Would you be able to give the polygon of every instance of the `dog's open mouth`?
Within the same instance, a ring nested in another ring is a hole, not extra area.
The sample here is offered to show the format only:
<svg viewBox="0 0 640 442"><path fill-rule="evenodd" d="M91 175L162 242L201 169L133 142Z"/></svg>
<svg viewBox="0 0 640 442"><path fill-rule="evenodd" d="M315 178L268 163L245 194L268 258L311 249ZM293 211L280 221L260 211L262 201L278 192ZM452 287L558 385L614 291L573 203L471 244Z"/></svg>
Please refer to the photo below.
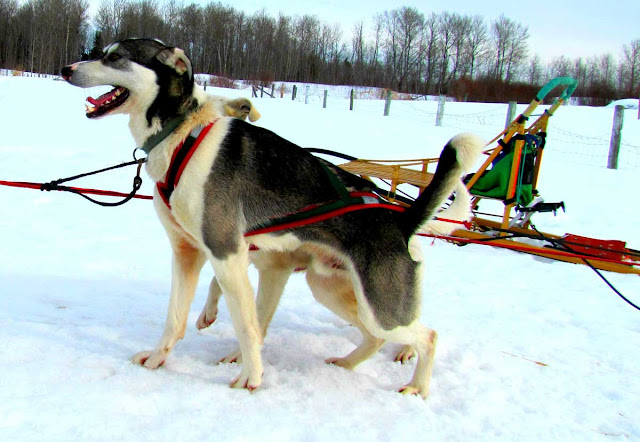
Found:
<svg viewBox="0 0 640 442"><path fill-rule="evenodd" d="M86 116L89 118L96 118L102 116L120 106L126 101L129 96L129 92L126 88L117 86L110 91L97 98L88 97L86 107Z"/></svg>

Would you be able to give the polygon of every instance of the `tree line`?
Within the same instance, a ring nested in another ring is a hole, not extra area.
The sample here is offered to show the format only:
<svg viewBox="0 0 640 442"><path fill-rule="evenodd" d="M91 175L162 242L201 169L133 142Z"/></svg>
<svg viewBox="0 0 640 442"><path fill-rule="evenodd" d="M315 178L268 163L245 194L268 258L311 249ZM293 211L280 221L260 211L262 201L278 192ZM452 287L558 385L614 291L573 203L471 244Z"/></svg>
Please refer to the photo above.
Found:
<svg viewBox="0 0 640 442"><path fill-rule="evenodd" d="M170 0L160 3L155 0L103 0L94 16L90 18L88 0L0 0L0 67L44 73L56 73L59 67L78 59L98 56L102 47L114 40L134 36L154 37L187 50L197 71L231 78L252 80L265 84L278 81L374 86L415 94L449 94L462 100L499 101L518 99L529 100L540 85L555 76L573 76L581 85L574 95L590 98L589 104L604 104L609 100L626 96L637 97L640 87L640 38L623 46L618 59L611 54L573 59L563 56L544 64L538 54L530 54L528 48L529 28L503 15L490 21L481 16L446 12L426 14L412 7L402 7L375 15L370 30L361 22L355 23L348 39L339 25L326 23L311 15L291 16L281 13L275 18L264 11L248 14L228 5L212 2L202 6Z"/></svg>

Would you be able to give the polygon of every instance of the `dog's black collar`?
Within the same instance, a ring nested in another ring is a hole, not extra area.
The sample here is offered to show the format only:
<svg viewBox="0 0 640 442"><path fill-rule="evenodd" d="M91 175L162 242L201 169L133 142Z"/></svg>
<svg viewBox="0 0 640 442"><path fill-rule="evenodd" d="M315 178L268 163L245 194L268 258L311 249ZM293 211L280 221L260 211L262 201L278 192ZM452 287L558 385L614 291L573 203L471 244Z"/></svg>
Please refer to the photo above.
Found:
<svg viewBox="0 0 640 442"><path fill-rule="evenodd" d="M185 121L185 116L180 116L168 121L164 126L161 131L154 134L149 137L146 141L140 148L142 150L148 155L151 151L154 148L170 135L177 127Z"/></svg>

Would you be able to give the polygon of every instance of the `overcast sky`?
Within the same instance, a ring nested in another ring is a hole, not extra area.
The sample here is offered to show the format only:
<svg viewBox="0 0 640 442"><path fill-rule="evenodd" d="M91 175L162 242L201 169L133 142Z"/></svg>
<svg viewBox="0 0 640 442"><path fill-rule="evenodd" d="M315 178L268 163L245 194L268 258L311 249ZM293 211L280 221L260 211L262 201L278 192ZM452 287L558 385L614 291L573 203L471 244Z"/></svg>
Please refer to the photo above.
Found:
<svg viewBox="0 0 640 442"><path fill-rule="evenodd" d="M618 56L623 45L640 38L640 0L560 0L552 1L546 0L532 1L458 0L453 1L437 0L325 0L303 1L279 0L239 0L232 3L221 0L237 9L250 13L265 8L268 14L275 17L281 11L286 15L313 14L326 23L340 23L345 36L350 35L354 23L363 21L366 29L371 29L374 14L404 6L411 6L426 14L432 11L439 13L444 11L483 16L488 23L503 13L509 18L527 26L530 34L529 47L532 54L538 53L545 62L563 54L571 58L605 54L609 52ZM194 0L198 3L205 4L210 0Z"/></svg>

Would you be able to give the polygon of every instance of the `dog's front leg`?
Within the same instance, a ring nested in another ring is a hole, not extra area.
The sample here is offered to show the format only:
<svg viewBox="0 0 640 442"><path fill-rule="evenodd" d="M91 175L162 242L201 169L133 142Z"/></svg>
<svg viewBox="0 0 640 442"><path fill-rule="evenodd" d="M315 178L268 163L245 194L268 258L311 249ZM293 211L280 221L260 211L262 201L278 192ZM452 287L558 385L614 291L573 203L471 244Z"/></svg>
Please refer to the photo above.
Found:
<svg viewBox="0 0 640 442"><path fill-rule="evenodd" d="M249 262L247 252L241 252L226 256L224 259L212 259L213 268L225 298L239 343L243 362L243 367L241 373L230 385L234 388L246 388L252 391L258 388L261 384L263 371L261 356L261 350L263 337L258 325L255 301L252 287L249 281L247 270Z"/></svg>
<svg viewBox="0 0 640 442"><path fill-rule="evenodd" d="M171 292L165 328L162 336L154 351L142 351L133 357L134 362L151 369L155 369L162 365L178 340L184 337L188 314L195 292L200 271L206 259L206 255L200 250L192 245L188 241L173 237L171 239L173 251Z"/></svg>

